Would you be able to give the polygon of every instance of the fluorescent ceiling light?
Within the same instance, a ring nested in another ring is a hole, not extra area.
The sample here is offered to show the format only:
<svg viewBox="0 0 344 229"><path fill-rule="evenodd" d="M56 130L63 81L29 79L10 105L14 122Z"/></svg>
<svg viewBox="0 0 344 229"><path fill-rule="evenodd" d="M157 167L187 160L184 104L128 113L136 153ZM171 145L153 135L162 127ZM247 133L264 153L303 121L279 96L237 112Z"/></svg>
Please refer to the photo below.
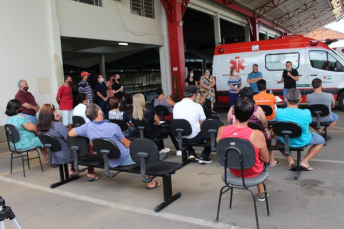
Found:
<svg viewBox="0 0 344 229"><path fill-rule="evenodd" d="M118 43L118 45L128 45L128 43Z"/></svg>

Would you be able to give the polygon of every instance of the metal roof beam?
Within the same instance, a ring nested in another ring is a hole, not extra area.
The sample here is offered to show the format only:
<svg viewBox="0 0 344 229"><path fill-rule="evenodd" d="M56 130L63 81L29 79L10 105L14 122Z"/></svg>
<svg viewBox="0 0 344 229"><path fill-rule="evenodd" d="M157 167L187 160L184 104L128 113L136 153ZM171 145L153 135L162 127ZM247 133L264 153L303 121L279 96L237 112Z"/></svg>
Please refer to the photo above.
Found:
<svg viewBox="0 0 344 229"><path fill-rule="evenodd" d="M291 11L292 12L287 12L287 13L277 18L272 22L275 24L281 24L286 22L294 18L294 16L302 13L309 10L314 7L323 2L323 0L312 0L307 3L306 3L298 8Z"/></svg>
<svg viewBox="0 0 344 229"><path fill-rule="evenodd" d="M311 22L328 13L328 12L332 12L333 11L329 9L325 9L327 10L324 10L316 14L313 14L309 16L304 19L297 22L297 25L295 24L288 27L288 30L291 31L295 30L298 28L296 27L301 27L305 25L306 23L310 23ZM334 14L330 15L333 16L333 15Z"/></svg>
<svg viewBox="0 0 344 229"><path fill-rule="evenodd" d="M304 34L314 31L314 30L327 24L333 20L333 18L332 17L334 16L332 16L330 17L328 18L319 23L320 22L318 22L314 24L309 27L305 28L297 33L301 34Z"/></svg>
<svg viewBox="0 0 344 229"><path fill-rule="evenodd" d="M278 1L271 0L271 1L256 9L255 12L257 13L257 17L259 17L274 9L278 7L286 2L290 1L288 0L276 0Z"/></svg>

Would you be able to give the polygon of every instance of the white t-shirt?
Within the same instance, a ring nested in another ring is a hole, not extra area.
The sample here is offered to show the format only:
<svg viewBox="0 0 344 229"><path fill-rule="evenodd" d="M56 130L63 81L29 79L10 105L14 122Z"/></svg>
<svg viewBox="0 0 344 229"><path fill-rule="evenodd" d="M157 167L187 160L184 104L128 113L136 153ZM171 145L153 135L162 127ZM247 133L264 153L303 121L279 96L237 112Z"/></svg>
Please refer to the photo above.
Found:
<svg viewBox="0 0 344 229"><path fill-rule="evenodd" d="M200 121L202 121L206 119L206 117L204 113L204 111L201 105L196 103L190 99L188 98L184 98L183 100L175 104L174 108L173 109L173 118L176 119L183 119L187 120L190 124L192 128L192 134L187 136L183 136L183 138L191 139L197 136L200 131Z"/></svg>
<svg viewBox="0 0 344 229"><path fill-rule="evenodd" d="M79 116L83 117L86 123L90 122L90 121L87 117L85 113L86 109L86 105L85 105L81 103L80 103L74 108L73 112L73 116Z"/></svg>

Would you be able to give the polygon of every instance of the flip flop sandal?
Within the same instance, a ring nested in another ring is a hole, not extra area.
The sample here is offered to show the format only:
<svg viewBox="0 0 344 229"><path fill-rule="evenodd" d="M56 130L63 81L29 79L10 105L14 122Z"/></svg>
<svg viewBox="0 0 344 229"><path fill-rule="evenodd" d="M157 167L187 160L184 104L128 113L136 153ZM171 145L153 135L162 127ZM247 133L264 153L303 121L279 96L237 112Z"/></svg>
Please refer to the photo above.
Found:
<svg viewBox="0 0 344 229"><path fill-rule="evenodd" d="M93 182L91 181L96 181L100 179L100 177L96 175L95 177L86 177L86 181Z"/></svg>
<svg viewBox="0 0 344 229"><path fill-rule="evenodd" d="M160 186L162 184L157 181L154 182L156 182L155 186L151 187L146 186L146 189L151 190L156 188Z"/></svg>
<svg viewBox="0 0 344 229"><path fill-rule="evenodd" d="M279 161L275 159L277 162L276 163L272 165L270 163L269 167L274 167L278 165L279 165Z"/></svg>

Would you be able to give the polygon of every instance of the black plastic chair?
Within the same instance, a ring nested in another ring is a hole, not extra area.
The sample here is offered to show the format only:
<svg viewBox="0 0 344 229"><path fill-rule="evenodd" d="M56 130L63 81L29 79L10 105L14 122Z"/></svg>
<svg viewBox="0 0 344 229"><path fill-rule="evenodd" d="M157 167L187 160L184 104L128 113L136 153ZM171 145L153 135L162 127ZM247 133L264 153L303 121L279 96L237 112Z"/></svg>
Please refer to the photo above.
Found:
<svg viewBox="0 0 344 229"><path fill-rule="evenodd" d="M79 116L73 116L72 119L73 124L73 128L78 127L86 123L83 117Z"/></svg>
<svg viewBox="0 0 344 229"><path fill-rule="evenodd" d="M179 146L178 147L182 152L182 159L183 165L187 165L190 161L187 156L187 152L186 150L187 146L200 146L200 147L204 146L208 144L208 141L204 141L196 143L187 143L183 142L183 136L187 136L191 134L192 132L192 128L190 124L187 120L183 119L173 119L170 123L170 130L173 136L179 137L178 138L178 142Z"/></svg>
<svg viewBox="0 0 344 229"><path fill-rule="evenodd" d="M163 202L155 207L155 212L159 212L161 210L166 207L177 199L181 197L181 193L179 192L172 196L172 182L171 175L175 173L178 170L184 166L180 163L164 161L160 161L159 151L157 147L153 141L148 139L141 138L137 138L131 142L130 149L130 153L132 160L139 164L141 168L140 175L141 173L141 180L145 183L151 182L153 178L148 179L146 175L159 176L163 178L163 184L164 202Z"/></svg>
<svg viewBox="0 0 344 229"><path fill-rule="evenodd" d="M216 139L218 130L221 126L225 126L224 125L219 119L207 119L202 123L201 128L201 132L203 136L210 139L211 149L214 152L216 152Z"/></svg>
<svg viewBox="0 0 344 229"><path fill-rule="evenodd" d="M222 187L220 192L216 220L217 222L218 220L222 195L230 190L230 203L229 207L232 208L233 189L240 189L249 191L252 195L253 199L256 221L257 228L259 228L259 224L257 210L256 202L259 197L265 196L267 212L267 216L271 214L269 212L268 197L264 181L269 177L269 173L267 171L263 172L259 175L251 178L244 178L245 170L254 167L256 158L253 146L249 141L243 139L235 138L223 138L218 142L217 155L218 163L224 167L224 172L221 179L225 182L225 186ZM264 189L264 193L257 197L255 195L249 188L257 185L263 182ZM237 176L232 174L228 168L233 169L240 169L242 177Z"/></svg>
<svg viewBox="0 0 344 229"><path fill-rule="evenodd" d="M9 150L11 153L11 163L10 172L12 175L13 159L13 158L17 158L21 157L22 161L23 174L25 178L25 174L24 161L27 161L29 170L30 168L30 164L29 162L30 160L38 158L39 160L42 172L43 172L43 169L39 153L37 149L38 148L28 149L22 149L20 150L16 148L16 144L20 139L19 133L17 129L14 125L9 124L5 124L5 129L7 140ZM38 156L29 158L28 152L32 150L36 150ZM14 156L15 154L19 155L21 156Z"/></svg>
<svg viewBox="0 0 344 229"><path fill-rule="evenodd" d="M74 161L74 167L76 171L81 172L85 172L86 168L81 169L80 170L79 165L84 166L100 168L104 168L103 159L99 154L88 155L89 149L89 142L87 138L81 136L73 137L67 136L68 147L73 155Z"/></svg>
<svg viewBox="0 0 344 229"><path fill-rule="evenodd" d="M48 134L41 134L38 136L45 147L47 149L49 157L48 162L49 162L49 166L53 168L59 167L60 182L57 182L50 185L50 188L54 188L59 186L70 182L74 180L79 179L79 176L77 176L69 178L68 163L62 164L53 164L52 161L52 153L56 152L61 150L61 146L57 139L54 137Z"/></svg>
<svg viewBox="0 0 344 229"><path fill-rule="evenodd" d="M297 153L297 164L295 168L296 174L295 172L294 179L297 180L302 171L300 166L301 158L301 152L306 148L306 144L305 146L297 147L291 147L289 146L289 142L290 138L294 138L298 137L302 135L302 131L301 127L297 124L293 122L278 122L273 125L273 130L275 134L275 135L283 137L285 141L285 143L284 143L280 141L276 141L276 145L275 145L274 149L283 150L287 156L291 156L291 151L296 151ZM294 171L294 168L290 169Z"/></svg>
<svg viewBox="0 0 344 229"><path fill-rule="evenodd" d="M167 107L163 105L157 105L155 108L156 113L160 115L161 119L161 121L164 121L164 116L168 116L170 113Z"/></svg>
<svg viewBox="0 0 344 229"><path fill-rule="evenodd" d="M258 105L261 107L265 114L265 116L268 116L272 114L273 113L273 109L268 105ZM268 121L268 125L270 126L277 122L278 121Z"/></svg>
<svg viewBox="0 0 344 229"><path fill-rule="evenodd" d="M144 138L145 134L152 131L152 126L150 122L145 119L140 120L136 119L132 119L133 125L134 125L136 129L138 129L140 134L140 138ZM166 137L168 136L160 138L152 139L155 142L160 142L160 145L162 140L163 142L163 139L168 138Z"/></svg>
<svg viewBox="0 0 344 229"><path fill-rule="evenodd" d="M124 166L111 167L109 163L109 159L116 159L120 157L121 153L119 149L116 144L112 141L108 139L102 138L96 138L98 139L93 139L93 146L95 150L98 154L103 156L104 165L104 169L107 177L113 178L114 177L119 173L124 171L128 172L139 167L139 164ZM115 173L110 173L110 170L114 170L118 172Z"/></svg>
<svg viewBox="0 0 344 229"><path fill-rule="evenodd" d="M111 122L116 124L120 127L122 132L129 130L127 129L129 128L127 123L123 120L110 119L109 121L111 121ZM131 137L127 138L127 139L132 140L138 137L136 136Z"/></svg>
<svg viewBox="0 0 344 229"><path fill-rule="evenodd" d="M316 104L308 107L309 111L310 110L312 117L314 117L316 118L316 122L312 122L310 125L310 126L315 127L320 130L321 126L324 126L325 132L325 141L324 146L326 145L327 129L327 127L332 123L328 122L320 122L320 118L323 117L328 116L330 113L330 111L326 105L322 104Z"/></svg>
<svg viewBox="0 0 344 229"><path fill-rule="evenodd" d="M252 129L257 130L264 131L261 126L262 125L257 124L259 123L252 122L248 122L248 127ZM271 139L267 139L269 140L266 140L267 146L269 147L271 143Z"/></svg>

